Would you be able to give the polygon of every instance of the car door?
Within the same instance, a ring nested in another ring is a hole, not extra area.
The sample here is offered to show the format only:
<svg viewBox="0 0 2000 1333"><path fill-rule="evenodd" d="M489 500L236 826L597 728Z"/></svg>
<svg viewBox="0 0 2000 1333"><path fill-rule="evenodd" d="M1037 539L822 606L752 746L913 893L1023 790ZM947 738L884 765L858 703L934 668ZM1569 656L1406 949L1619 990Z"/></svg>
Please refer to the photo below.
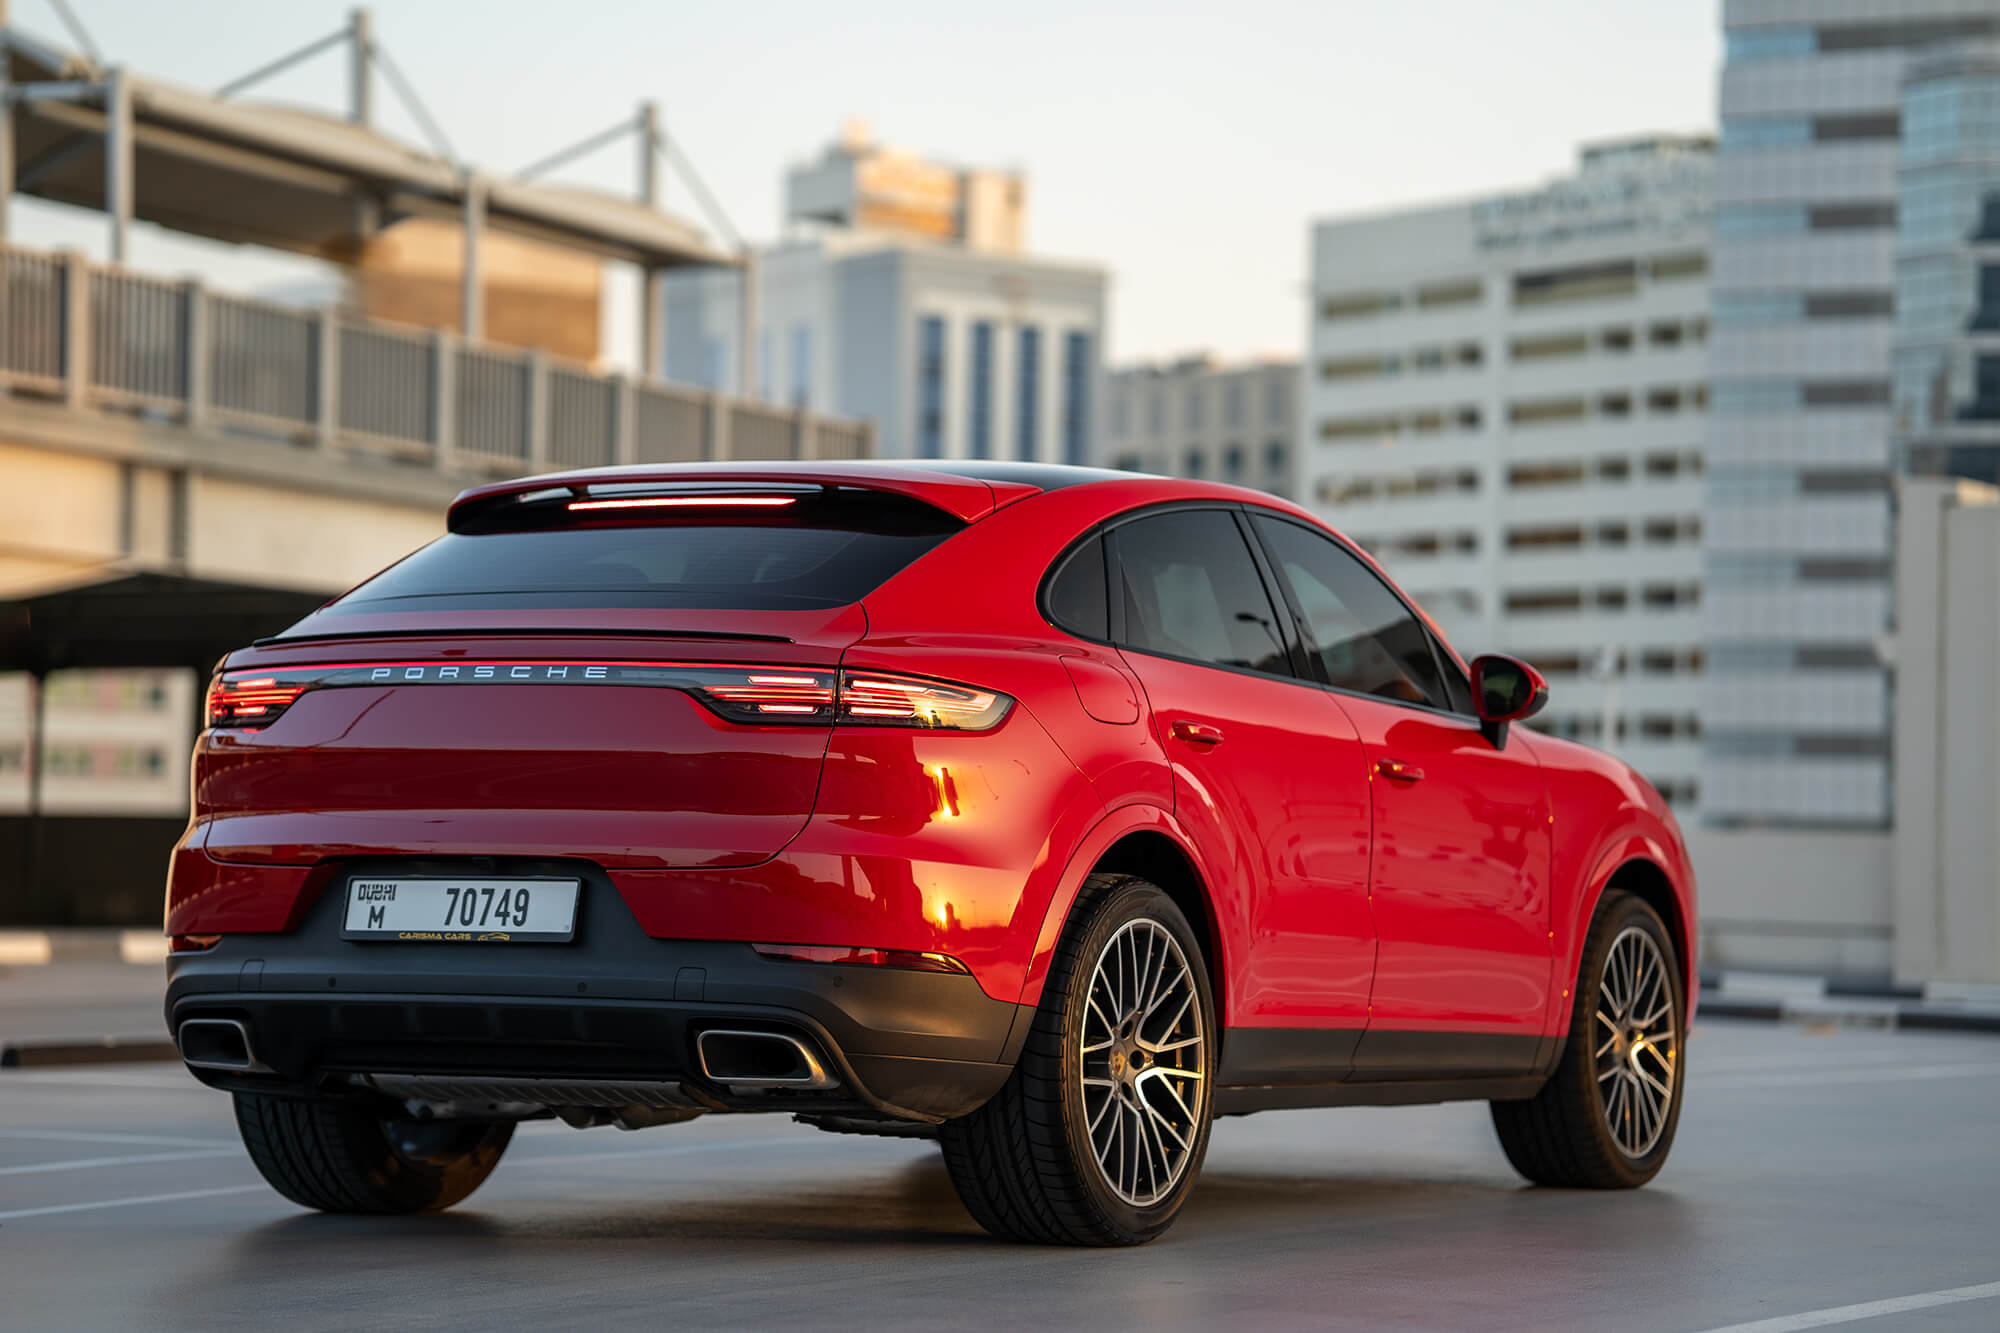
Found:
<svg viewBox="0 0 2000 1333"><path fill-rule="evenodd" d="M1259 512L1251 520L1296 617L1318 675L1361 739L1371 774L1374 839L1369 888L1379 943L1368 1033L1357 1052L1356 1076L1463 1076L1520 1072L1537 1064L1550 984L1550 806L1543 774L1528 743L1516 732L1496 749L1472 714L1468 683L1424 622L1363 559L1324 534L1290 518Z"/></svg>
<svg viewBox="0 0 2000 1333"><path fill-rule="evenodd" d="M1111 528L1114 638L1144 687L1158 736L1172 768L1175 817L1195 843L1215 882L1210 885L1231 955L1224 1078L1231 1082L1312 1081L1344 1077L1366 1015L1376 943L1367 905L1369 810L1365 762L1358 734L1344 716L1322 707L1318 685L1300 678L1289 619L1276 603L1234 507L1186 507L1149 513Z"/></svg>

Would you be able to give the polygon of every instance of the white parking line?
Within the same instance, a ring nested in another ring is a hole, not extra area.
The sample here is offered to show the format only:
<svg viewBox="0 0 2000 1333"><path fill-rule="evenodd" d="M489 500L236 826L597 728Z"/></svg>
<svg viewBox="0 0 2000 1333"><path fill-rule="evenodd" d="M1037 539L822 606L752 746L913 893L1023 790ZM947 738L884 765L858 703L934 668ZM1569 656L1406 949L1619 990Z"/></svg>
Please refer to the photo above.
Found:
<svg viewBox="0 0 2000 1333"><path fill-rule="evenodd" d="M164 1162L184 1161L241 1155L239 1148L211 1148L207 1149L144 1154L28 1164L0 1168L0 1176L10 1176Z"/></svg>
<svg viewBox="0 0 2000 1333"><path fill-rule="evenodd" d="M1902 1312L2000 1297L2000 1281L1846 1306L1828 1308L1712 1329L1708 1333L1788 1333L1869 1319Z"/></svg>
<svg viewBox="0 0 2000 1333"><path fill-rule="evenodd" d="M229 1141L224 1139L91 1131L71 1131L47 1129L0 1128L0 1137L42 1139L52 1141L87 1143L112 1143L198 1147L221 1147Z"/></svg>
<svg viewBox="0 0 2000 1333"><path fill-rule="evenodd" d="M1710 1087L1735 1089L1880 1083L1900 1083L1905 1081L1956 1078L2000 1077L2000 1063L1962 1063L1926 1066L1905 1066L1869 1069L1835 1069L1816 1072L1786 1072L1760 1076L1747 1074L1727 1075L1715 1078L1702 1078L1698 1070L1690 1070L1689 1088Z"/></svg>
<svg viewBox="0 0 2000 1333"><path fill-rule="evenodd" d="M260 1182L253 1184L88 1202L46 1206L5 1212L0 1212L0 1222L27 1218L108 1208L125 1207L267 1190L268 1186Z"/></svg>

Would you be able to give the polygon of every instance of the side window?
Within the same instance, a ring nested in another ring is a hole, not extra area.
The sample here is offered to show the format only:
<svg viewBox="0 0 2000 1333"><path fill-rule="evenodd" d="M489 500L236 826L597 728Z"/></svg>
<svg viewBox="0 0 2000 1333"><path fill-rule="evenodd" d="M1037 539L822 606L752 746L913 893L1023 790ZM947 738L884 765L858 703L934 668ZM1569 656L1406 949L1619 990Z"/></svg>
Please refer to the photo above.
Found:
<svg viewBox="0 0 2000 1333"><path fill-rule="evenodd" d="M1252 518L1305 617L1310 651L1323 662L1329 684L1344 690L1445 709L1454 705L1439 674L1427 630L1372 570L1333 541L1292 522L1259 514Z"/></svg>
<svg viewBox="0 0 2000 1333"><path fill-rule="evenodd" d="M1239 528L1229 513L1216 510L1173 511L1133 521L1115 529L1124 613L1124 644L1137 650L1274 673L1289 674L1290 665L1276 613Z"/></svg>
<svg viewBox="0 0 2000 1333"><path fill-rule="evenodd" d="M1054 624L1079 636L1101 640L1109 638L1108 600L1103 538L1095 537L1070 553L1048 585L1046 604L1049 617Z"/></svg>

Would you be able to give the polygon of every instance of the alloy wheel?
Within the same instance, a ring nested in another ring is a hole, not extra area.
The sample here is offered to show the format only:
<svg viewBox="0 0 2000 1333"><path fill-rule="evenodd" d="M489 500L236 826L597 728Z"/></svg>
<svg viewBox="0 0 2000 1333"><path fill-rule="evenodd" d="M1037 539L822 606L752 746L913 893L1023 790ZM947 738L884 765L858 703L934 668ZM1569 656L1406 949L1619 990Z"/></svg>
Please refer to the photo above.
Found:
<svg viewBox="0 0 2000 1333"><path fill-rule="evenodd" d="M1679 1036L1672 981L1662 952L1651 934L1637 927L1627 927L1614 939L1603 968L1596 1012L1595 1074L1603 1112L1614 1142L1628 1158L1639 1159L1651 1151L1667 1126L1678 1076Z"/></svg>
<svg viewBox="0 0 2000 1333"><path fill-rule="evenodd" d="M1091 974L1080 1043L1082 1103L1092 1151L1104 1183L1127 1204L1144 1208L1167 1198L1186 1171L1207 1109L1207 1043L1195 976L1178 942L1164 925L1144 917L1124 924L1106 943Z"/></svg>

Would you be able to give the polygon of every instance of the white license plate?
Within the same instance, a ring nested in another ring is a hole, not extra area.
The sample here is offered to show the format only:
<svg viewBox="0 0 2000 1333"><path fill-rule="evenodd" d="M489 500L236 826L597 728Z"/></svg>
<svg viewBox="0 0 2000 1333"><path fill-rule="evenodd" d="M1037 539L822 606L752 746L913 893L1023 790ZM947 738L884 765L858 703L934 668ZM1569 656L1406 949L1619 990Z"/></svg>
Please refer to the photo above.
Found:
<svg viewBox="0 0 2000 1333"><path fill-rule="evenodd" d="M418 942L568 942L573 936L580 881L574 879L356 878L349 881L342 938Z"/></svg>

